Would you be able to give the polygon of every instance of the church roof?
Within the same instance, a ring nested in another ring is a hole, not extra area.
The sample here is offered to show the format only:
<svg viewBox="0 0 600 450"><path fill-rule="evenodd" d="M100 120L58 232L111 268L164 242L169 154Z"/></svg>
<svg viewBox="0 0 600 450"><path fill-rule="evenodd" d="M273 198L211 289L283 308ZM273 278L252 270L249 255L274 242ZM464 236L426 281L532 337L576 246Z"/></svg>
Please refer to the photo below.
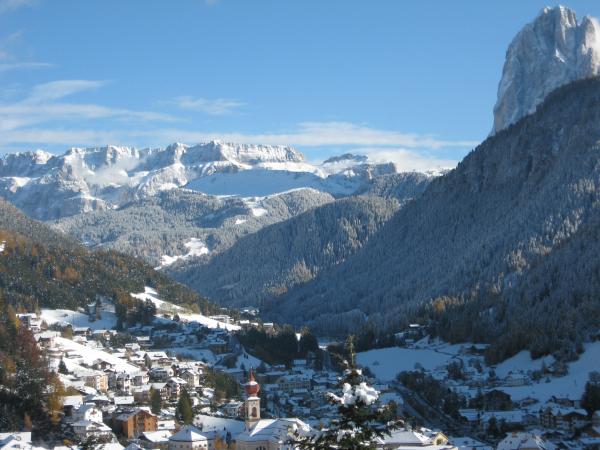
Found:
<svg viewBox="0 0 600 450"><path fill-rule="evenodd" d="M300 429L304 430L308 432L310 427L299 419L295 418L284 418L280 419L260 419L251 429L239 434L236 439L245 442L262 441L281 442L286 441L289 437L289 429L295 426Z"/></svg>
<svg viewBox="0 0 600 450"><path fill-rule="evenodd" d="M197 428L191 425L186 425L178 432L173 435L169 438L170 441L183 442L191 442L204 441L208 440L213 439L213 434L203 433Z"/></svg>

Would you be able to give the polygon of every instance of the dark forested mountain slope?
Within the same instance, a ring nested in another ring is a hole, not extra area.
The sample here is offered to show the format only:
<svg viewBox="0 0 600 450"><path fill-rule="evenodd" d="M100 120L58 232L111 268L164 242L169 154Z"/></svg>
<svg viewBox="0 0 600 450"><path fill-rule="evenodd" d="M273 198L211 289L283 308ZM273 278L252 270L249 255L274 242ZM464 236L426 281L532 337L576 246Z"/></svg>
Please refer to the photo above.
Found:
<svg viewBox="0 0 600 450"><path fill-rule="evenodd" d="M600 248L596 224L600 221L600 80L596 78L576 82L558 89L531 115L486 140L462 161L455 170L431 182L423 195L406 205L371 238L365 247L342 264L322 273L312 282L301 286L269 305L272 317L300 324L308 323L321 332L348 332L368 323L379 331L396 329L415 317L436 318L439 332L449 339L477 339L494 343L489 353L497 360L521 348L529 348L540 353L562 348L568 351L599 326L600 277Z"/></svg>
<svg viewBox="0 0 600 450"><path fill-rule="evenodd" d="M144 259L154 266L160 265L162 255L184 255L187 251L185 243L196 238L205 244L209 252L203 259L207 259L230 247L240 237L254 232L267 225L290 218L309 209L334 200L331 195L311 189L301 189L262 199L256 202L236 197L217 197L183 189L173 189L127 203L119 208L80 214L57 221L55 226L90 247L116 250Z"/></svg>
<svg viewBox="0 0 600 450"><path fill-rule="evenodd" d="M187 288L175 282L165 275L156 272L148 265L132 257L112 252L91 252L76 242L40 223L29 219L7 202L0 199L0 293L7 303L33 310L37 306L74 308L95 301L97 295L105 296L114 300L129 298L129 293L143 291L144 286L152 286L165 298L176 303L197 304L205 311L217 310L214 306Z"/></svg>
<svg viewBox="0 0 600 450"><path fill-rule="evenodd" d="M322 270L339 264L364 245L368 238L397 211L399 204L397 200L374 197L350 197L314 208L289 220L271 225L238 240L230 249L215 257L207 264L198 263L181 268L174 267L173 273L176 278L200 292L229 306L260 305L266 299L282 295L293 286L304 283L312 279Z"/></svg>

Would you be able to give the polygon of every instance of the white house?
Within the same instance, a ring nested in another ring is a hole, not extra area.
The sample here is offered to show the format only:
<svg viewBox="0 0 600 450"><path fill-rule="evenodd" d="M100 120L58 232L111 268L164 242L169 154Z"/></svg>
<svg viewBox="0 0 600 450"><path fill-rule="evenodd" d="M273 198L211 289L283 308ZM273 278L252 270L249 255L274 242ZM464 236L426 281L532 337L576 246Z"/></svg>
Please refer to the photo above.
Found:
<svg viewBox="0 0 600 450"><path fill-rule="evenodd" d="M95 422L102 423L103 419L103 415L101 410L93 403L86 403L73 410L73 414L72 414L74 422L83 421L91 421Z"/></svg>

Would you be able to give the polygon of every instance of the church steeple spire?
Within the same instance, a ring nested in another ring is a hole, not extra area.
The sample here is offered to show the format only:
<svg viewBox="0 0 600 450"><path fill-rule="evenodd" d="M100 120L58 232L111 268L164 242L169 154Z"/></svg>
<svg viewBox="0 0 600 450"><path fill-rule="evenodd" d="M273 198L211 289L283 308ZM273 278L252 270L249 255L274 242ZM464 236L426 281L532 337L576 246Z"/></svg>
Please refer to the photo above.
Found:
<svg viewBox="0 0 600 450"><path fill-rule="evenodd" d="M260 420L260 399L258 395L260 391L260 386L255 379L253 370L251 367L249 374L248 380L244 386L247 397L244 403L245 418L246 426L248 430L252 429L256 423Z"/></svg>

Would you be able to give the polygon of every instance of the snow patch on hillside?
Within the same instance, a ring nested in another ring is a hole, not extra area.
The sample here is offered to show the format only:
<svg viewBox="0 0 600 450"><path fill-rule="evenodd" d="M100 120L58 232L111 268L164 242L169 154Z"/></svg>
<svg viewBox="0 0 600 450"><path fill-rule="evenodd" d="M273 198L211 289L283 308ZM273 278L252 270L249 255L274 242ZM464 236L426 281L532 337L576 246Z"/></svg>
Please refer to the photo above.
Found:
<svg viewBox="0 0 600 450"><path fill-rule="evenodd" d="M179 314L180 319L189 321L193 321L212 329L217 328L225 329L231 331L240 329L240 326L226 323L215 320L201 314Z"/></svg>
<svg viewBox="0 0 600 450"><path fill-rule="evenodd" d="M157 312L168 313L183 311L183 308L177 305L162 300L157 296L159 295L157 291L151 287L145 286L145 289L143 293L132 293L131 296L135 298L143 301L150 300L154 304L157 309Z"/></svg>
<svg viewBox="0 0 600 450"><path fill-rule="evenodd" d="M6 243L6 241L1 241L0 244L0 253L2 253L4 251Z"/></svg>
<svg viewBox="0 0 600 450"><path fill-rule="evenodd" d="M544 362L548 368L555 360L554 357L550 356L534 360L531 356L530 352L524 350L496 366L495 370L497 377L504 378L512 373L521 372L527 373L529 371L536 371L541 369Z"/></svg>
<svg viewBox="0 0 600 450"><path fill-rule="evenodd" d="M174 304L160 299L156 290L150 287L146 286L143 293L131 293L131 296L144 301L149 300L153 302L159 312L171 313L172 314L177 313L181 320L193 321L210 328L218 328L230 330L240 330L239 326L218 321L210 318L201 314L187 313L185 309L180 306Z"/></svg>
<svg viewBox="0 0 600 450"><path fill-rule="evenodd" d="M165 255L161 256L161 265L154 269L158 270L161 268L166 267L174 263L179 260L185 260L190 258L204 255L208 255L210 252L208 248L204 242L197 238L191 238L193 239L183 244L188 250L186 254L173 256Z"/></svg>
<svg viewBox="0 0 600 450"><path fill-rule="evenodd" d="M91 322L88 314L76 311L65 309L42 309L40 315L41 319L49 325L56 324L63 326L71 325L73 327L88 327L93 330L98 330L111 329L115 328L117 320L114 312L106 308L101 311L101 318Z"/></svg>
<svg viewBox="0 0 600 450"><path fill-rule="evenodd" d="M512 396L513 401L518 401L530 397L535 398L542 402L548 401L552 396L565 397L576 400L580 399L583 393L590 372L598 370L598 361L600 361L600 342L585 344L585 351L580 356L578 360L568 365L568 373L565 377L549 378L549 383L542 379L540 383L530 385L514 387L497 387Z"/></svg>
<svg viewBox="0 0 600 450"><path fill-rule="evenodd" d="M418 364L426 370L433 370L438 367L446 365L454 355L446 353L441 353L433 349L429 349L402 348L394 347L366 351L357 354L357 361L360 365L368 367L378 380L386 382L394 380L398 373L404 371L413 371Z"/></svg>

